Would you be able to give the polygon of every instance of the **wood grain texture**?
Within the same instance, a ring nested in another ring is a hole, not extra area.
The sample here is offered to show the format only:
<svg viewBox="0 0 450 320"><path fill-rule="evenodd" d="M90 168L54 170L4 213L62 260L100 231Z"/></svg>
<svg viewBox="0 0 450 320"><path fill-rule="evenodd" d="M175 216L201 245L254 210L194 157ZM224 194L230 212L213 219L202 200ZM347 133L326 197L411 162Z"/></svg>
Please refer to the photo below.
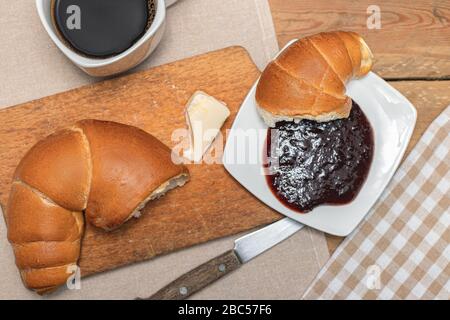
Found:
<svg viewBox="0 0 450 320"><path fill-rule="evenodd" d="M210 260L194 269L188 272L172 282L151 296L148 300L181 300L185 299L235 270L241 266L241 264L233 249L219 256Z"/></svg>
<svg viewBox="0 0 450 320"><path fill-rule="evenodd" d="M417 78L428 77L450 79L450 0L422 0L418 1L400 0L380 0L375 2L370 0L355 1L351 0L269 0L280 47L291 39L305 36L319 32L339 29L355 31L363 35L370 46L375 56L375 63L374 70L381 76L387 78ZM381 30L368 30L367 25L367 7L374 4L381 8Z"/></svg>
<svg viewBox="0 0 450 320"><path fill-rule="evenodd" d="M174 129L185 128L184 106L195 90L203 90L228 104L232 114L222 129L229 128L243 99L258 76L259 72L244 49L239 47L232 47L226 49L199 56L146 71L88 86L34 101L0 111L0 188L0 201L5 205L9 192L11 179L16 166L27 150L39 140L58 129L72 124L78 120L89 118L115 121L139 127L154 135L167 145L173 146L171 135ZM80 266L83 275L88 275L146 259L178 249L236 233L275 221L281 217L257 200L228 175L222 165L188 165L192 180L181 188L175 189L162 198L149 204L140 219L133 219L116 231L109 233L88 226L82 244Z"/></svg>
<svg viewBox="0 0 450 320"><path fill-rule="evenodd" d="M398 82L390 82L390 84L398 90L410 100L417 110L417 121L416 126L406 152L405 157L407 156L431 123L450 103L450 81L402 81Z"/></svg>

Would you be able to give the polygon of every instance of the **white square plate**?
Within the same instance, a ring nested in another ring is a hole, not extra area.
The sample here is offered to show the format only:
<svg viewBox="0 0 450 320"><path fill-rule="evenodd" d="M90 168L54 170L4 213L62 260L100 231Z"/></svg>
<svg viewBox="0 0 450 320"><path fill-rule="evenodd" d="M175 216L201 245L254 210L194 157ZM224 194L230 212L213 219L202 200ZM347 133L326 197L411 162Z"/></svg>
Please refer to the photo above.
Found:
<svg viewBox="0 0 450 320"><path fill-rule="evenodd" d="M356 198L350 203L343 205L322 205L305 214L298 213L288 208L277 199L269 188L262 170L265 139L264 133L268 128L259 115L256 109L255 94L257 83L253 86L243 103L228 136L227 144L224 151L223 162L226 169L232 176L261 201L275 210L301 223L330 234L345 236L352 232L361 221L382 193L398 167L408 145L416 122L417 114L413 105L399 92L378 76L371 72L364 78L351 81L347 86L347 93L361 108L371 123L374 133L374 141L375 147L373 161L367 179ZM257 144L248 154L249 147L242 145L242 133L246 133L245 141L248 145ZM248 132L261 132L256 138ZM237 140L239 135L241 140Z"/></svg>

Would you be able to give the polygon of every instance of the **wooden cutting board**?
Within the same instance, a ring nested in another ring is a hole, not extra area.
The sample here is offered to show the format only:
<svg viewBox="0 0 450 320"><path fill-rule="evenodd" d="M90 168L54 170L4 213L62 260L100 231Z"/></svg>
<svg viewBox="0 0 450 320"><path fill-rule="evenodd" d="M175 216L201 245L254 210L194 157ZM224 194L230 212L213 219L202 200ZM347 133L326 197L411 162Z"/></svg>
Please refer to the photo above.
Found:
<svg viewBox="0 0 450 320"><path fill-rule="evenodd" d="M136 126L154 135L167 145L172 146L171 135L175 129L185 128L184 108L187 101L196 90L203 90L228 104L232 114L222 129L230 128L242 101L260 73L245 50L240 47L231 47L126 76L98 83L23 104L0 111L0 202L6 205L12 176L16 166L28 149L39 140L59 129L82 119L91 118L115 121ZM244 231L277 220L280 216L260 202L236 182L220 164L208 165L188 165L192 180L183 187L170 192L164 197L147 205L140 219L133 219L111 234L87 225L82 245L80 265L83 276L96 273L153 257L210 240Z"/></svg>

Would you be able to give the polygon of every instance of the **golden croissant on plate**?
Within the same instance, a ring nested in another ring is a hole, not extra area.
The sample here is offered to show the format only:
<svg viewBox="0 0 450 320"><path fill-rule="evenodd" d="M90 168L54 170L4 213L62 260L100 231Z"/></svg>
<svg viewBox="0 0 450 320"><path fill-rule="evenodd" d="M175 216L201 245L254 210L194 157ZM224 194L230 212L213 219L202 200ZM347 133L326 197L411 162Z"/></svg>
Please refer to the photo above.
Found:
<svg viewBox="0 0 450 320"><path fill-rule="evenodd" d="M361 36L353 32L336 31L321 33L300 39L289 46L274 60L264 70L259 81L256 92L256 99L259 112L266 123L270 126L274 126L277 121L309 119L321 122L348 117L352 104L351 100L346 94L345 86L350 79L363 77L371 70L373 63L373 56L368 46Z"/></svg>

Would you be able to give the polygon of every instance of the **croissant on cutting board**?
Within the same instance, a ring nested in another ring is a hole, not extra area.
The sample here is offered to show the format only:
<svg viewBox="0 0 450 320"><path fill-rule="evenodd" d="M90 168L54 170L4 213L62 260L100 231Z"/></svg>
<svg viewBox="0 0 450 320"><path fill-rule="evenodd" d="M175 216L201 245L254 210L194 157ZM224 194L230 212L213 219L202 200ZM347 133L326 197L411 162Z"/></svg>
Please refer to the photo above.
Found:
<svg viewBox="0 0 450 320"><path fill-rule="evenodd" d="M137 128L117 123L93 120L84 120L77 123L72 127L58 132L37 143L23 158L16 169L6 211L6 222L8 229L8 238L14 250L17 265L24 283L27 287L41 293L48 292L65 283L73 271L71 267L76 266L80 255L80 246L85 224L83 214L87 223L106 230L116 229L133 216L137 217L147 202L161 196L166 192L185 183L189 177L187 167L172 162L170 149L151 135Z"/></svg>
<svg viewBox="0 0 450 320"><path fill-rule="evenodd" d="M348 117L352 106L351 100L346 94L345 86L350 79L363 77L371 70L373 62L373 56L370 49L361 36L353 32L336 31L332 32L321 33L300 39L289 46L274 60L264 70L259 81L256 92L256 99L259 113L267 124L272 127L279 121L288 121L304 119L308 119L321 122Z"/></svg>

